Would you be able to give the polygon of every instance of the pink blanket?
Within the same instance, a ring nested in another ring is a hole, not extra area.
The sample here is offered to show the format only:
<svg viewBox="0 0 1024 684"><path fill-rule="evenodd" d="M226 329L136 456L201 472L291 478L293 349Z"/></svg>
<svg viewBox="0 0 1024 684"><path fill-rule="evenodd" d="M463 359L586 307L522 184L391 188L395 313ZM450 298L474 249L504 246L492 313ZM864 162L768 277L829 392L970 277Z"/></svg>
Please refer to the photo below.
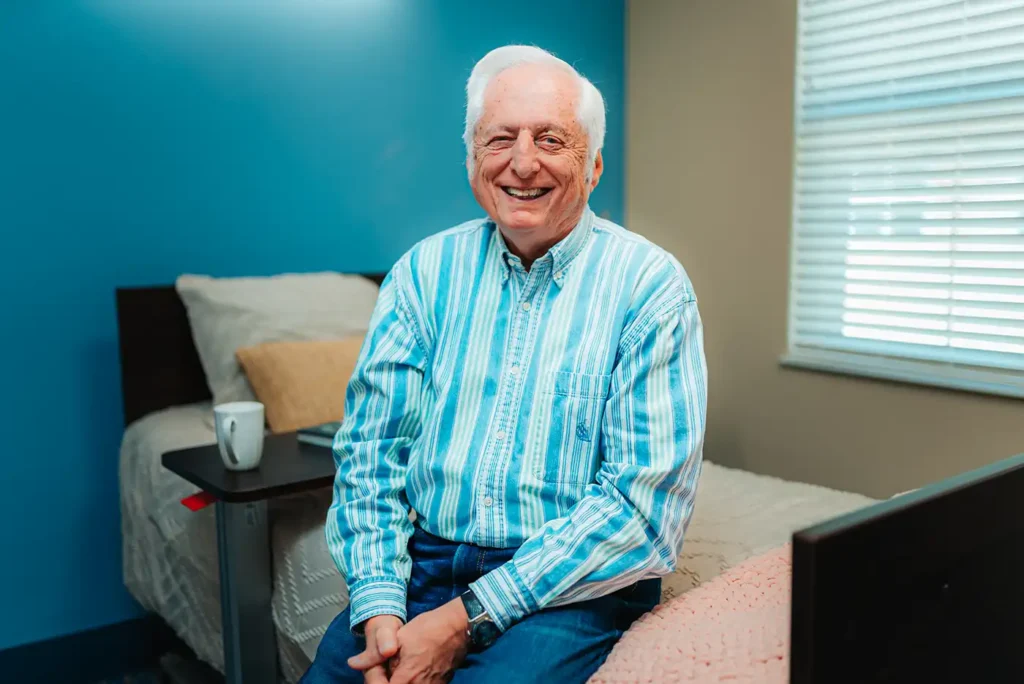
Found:
<svg viewBox="0 0 1024 684"><path fill-rule="evenodd" d="M787 544L764 554L748 559L713 579L658 607L635 623L615 647L604 664L590 680L590 684L693 682L756 682L760 684L788 683L791 573L791 546Z"/></svg>

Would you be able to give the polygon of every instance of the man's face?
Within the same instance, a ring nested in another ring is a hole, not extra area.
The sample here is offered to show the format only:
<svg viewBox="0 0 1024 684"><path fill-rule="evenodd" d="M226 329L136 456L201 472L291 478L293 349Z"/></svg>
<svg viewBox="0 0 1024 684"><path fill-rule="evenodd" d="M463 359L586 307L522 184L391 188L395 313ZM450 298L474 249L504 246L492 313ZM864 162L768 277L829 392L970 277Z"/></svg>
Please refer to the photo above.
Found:
<svg viewBox="0 0 1024 684"><path fill-rule="evenodd" d="M539 240L560 239L578 222L592 189L597 185L602 168L599 154L591 180L587 182L587 136L576 116L580 88L571 74L547 65L522 65L505 70L490 82L485 92L484 109L476 128L473 145L474 166L471 184L476 199L494 221L505 230Z"/></svg>

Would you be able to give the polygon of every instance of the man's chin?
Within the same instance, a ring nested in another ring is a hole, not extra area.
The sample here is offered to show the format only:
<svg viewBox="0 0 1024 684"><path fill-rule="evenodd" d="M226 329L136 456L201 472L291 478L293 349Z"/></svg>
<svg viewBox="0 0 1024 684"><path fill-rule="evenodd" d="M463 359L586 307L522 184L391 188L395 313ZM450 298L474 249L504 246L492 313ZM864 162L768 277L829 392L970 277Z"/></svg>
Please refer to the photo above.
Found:
<svg viewBox="0 0 1024 684"><path fill-rule="evenodd" d="M512 211L502 211L500 217L502 226L508 230L519 231L527 231L543 227L545 223L546 212L536 211L528 209L519 209Z"/></svg>

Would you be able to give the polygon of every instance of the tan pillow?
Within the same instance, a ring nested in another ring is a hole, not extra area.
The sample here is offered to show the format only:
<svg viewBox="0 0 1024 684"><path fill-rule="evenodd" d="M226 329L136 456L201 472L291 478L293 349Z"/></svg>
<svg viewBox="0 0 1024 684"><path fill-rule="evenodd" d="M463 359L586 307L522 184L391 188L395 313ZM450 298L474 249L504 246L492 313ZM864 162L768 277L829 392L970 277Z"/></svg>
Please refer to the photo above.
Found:
<svg viewBox="0 0 1024 684"><path fill-rule="evenodd" d="M364 337L358 335L335 340L270 342L238 349L235 354L258 400L264 404L268 426L273 433L289 432L301 428L341 419L343 415L346 389L356 364Z"/></svg>

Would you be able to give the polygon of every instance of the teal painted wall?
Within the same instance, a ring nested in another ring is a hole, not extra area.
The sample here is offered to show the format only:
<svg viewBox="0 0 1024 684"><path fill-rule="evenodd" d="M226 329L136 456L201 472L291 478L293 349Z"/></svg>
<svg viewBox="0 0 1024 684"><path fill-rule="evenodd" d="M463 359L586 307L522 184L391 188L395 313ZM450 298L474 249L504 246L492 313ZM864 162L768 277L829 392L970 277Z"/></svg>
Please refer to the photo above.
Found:
<svg viewBox="0 0 1024 684"><path fill-rule="evenodd" d="M511 42L538 43L574 63L603 90L609 109L605 175L591 202L596 211L623 220L624 0L517 0L516 4L449 0L348 0L288 2L107 2L11 0L0 5L0 263L3 448L0 454L0 607L0 649L132 618L141 611L122 586L117 464L122 427L114 300L115 286L170 283L183 270L226 276L300 270L385 270L418 238L481 214L467 186L461 141L464 83L475 60L492 47Z"/></svg>

